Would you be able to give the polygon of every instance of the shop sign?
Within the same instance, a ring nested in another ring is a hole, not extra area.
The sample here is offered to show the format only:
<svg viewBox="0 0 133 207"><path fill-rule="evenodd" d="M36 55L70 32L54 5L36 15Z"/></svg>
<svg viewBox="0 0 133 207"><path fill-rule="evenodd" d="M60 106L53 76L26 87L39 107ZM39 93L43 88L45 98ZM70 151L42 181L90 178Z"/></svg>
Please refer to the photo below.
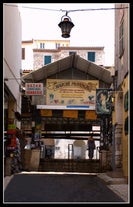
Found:
<svg viewBox="0 0 133 207"><path fill-rule="evenodd" d="M29 96L36 95L43 95L43 83L26 83L25 86L25 95L31 95Z"/></svg>
<svg viewBox="0 0 133 207"><path fill-rule="evenodd" d="M96 114L103 115L110 115L112 111L112 98L110 94L111 89L106 89L100 88L102 89L96 89Z"/></svg>
<svg viewBox="0 0 133 207"><path fill-rule="evenodd" d="M89 107L93 107L94 110L95 108L96 94L96 90L99 86L99 81L97 80L71 80L53 79L47 79L46 86L46 105L51 105L72 107L76 106L76 108L78 107L82 107L86 106Z"/></svg>

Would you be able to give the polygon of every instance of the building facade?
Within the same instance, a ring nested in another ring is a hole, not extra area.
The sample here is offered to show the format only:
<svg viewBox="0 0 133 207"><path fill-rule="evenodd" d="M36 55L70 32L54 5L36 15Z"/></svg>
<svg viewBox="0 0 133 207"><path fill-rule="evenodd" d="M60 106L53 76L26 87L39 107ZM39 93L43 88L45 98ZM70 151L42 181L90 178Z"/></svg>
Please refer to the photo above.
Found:
<svg viewBox="0 0 133 207"><path fill-rule="evenodd" d="M96 88L109 88L112 82L112 78L109 70L90 61L88 61L76 54L73 54L54 62L46 65L28 74L23 76L26 85L25 89L25 93L23 96L22 119L22 127L26 135L31 138L32 142L37 143L38 139L43 142L46 150L46 152L51 150L52 158L68 159L68 158L74 148L73 155L74 159L88 159L88 153L86 149L88 136L93 133L96 142L95 159L99 159L99 153L97 150L101 144L100 137L100 127L101 119L96 114L95 104L96 98ZM37 86L38 90L35 89Z"/></svg>
<svg viewBox="0 0 133 207"><path fill-rule="evenodd" d="M113 123L114 136L115 154L115 167L117 168L122 167L124 176L128 178L129 173L128 168L129 170L129 149L130 145L129 128L129 92L130 94L129 87L130 89L129 80L129 69L130 71L129 64L129 11L129 4L123 3L125 4L115 4L115 9L116 7L115 14L115 65L114 86L114 102ZM117 8L121 8L122 9L117 9Z"/></svg>
<svg viewBox="0 0 133 207"><path fill-rule="evenodd" d="M93 62L97 64L98 65L104 65L104 47L74 47L70 46L70 41L68 40L33 40L29 41L22 41L22 68L26 73L26 70L35 70L44 66L45 65L49 64L66 57L72 54L76 54L85 59Z"/></svg>
<svg viewBox="0 0 133 207"><path fill-rule="evenodd" d="M68 47L70 45L70 41L68 40L35 40L34 39L30 40L22 41L22 69L26 71L29 70L29 71L34 70L34 66L35 64L34 62L38 61L38 63L36 67L35 68L37 69L43 66L42 61L38 60L34 60L34 50L39 50L43 51L47 49L53 51L51 50L56 50L60 47Z"/></svg>
<svg viewBox="0 0 133 207"><path fill-rule="evenodd" d="M21 39L22 32L21 27L22 29L20 11L18 5L14 3L15 4L3 4L3 69L4 95L3 99L4 105L4 131L7 131L8 124L11 123L16 125L16 127L21 128L21 123L19 119L19 115L21 114L21 45L22 37Z"/></svg>

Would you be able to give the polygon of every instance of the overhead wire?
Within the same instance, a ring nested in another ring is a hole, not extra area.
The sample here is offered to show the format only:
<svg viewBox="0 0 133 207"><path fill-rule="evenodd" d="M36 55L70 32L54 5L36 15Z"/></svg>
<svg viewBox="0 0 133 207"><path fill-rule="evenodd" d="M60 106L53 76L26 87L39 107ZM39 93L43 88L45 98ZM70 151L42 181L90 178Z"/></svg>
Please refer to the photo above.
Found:
<svg viewBox="0 0 133 207"><path fill-rule="evenodd" d="M42 8L38 7L33 7L21 5L21 8L30 9L32 9L45 10L52 11L67 12L68 13L72 12L76 12L80 11L78 12L83 11L94 11L109 10L116 10L123 9L127 9L130 7L125 6L127 7L119 7L105 8L94 8L96 9L92 8L82 9L71 10L57 9ZM6 4L6 3L3 5L10 6L16 6L17 8L17 5L10 4Z"/></svg>

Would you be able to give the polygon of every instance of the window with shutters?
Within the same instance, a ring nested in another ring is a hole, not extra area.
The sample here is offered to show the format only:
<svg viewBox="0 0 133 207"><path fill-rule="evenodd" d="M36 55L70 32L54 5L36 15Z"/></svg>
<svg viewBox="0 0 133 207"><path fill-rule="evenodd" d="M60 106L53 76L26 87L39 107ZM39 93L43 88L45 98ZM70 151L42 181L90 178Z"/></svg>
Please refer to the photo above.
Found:
<svg viewBox="0 0 133 207"><path fill-rule="evenodd" d="M95 52L88 52L88 60L94 62L95 62Z"/></svg>
<svg viewBox="0 0 133 207"><path fill-rule="evenodd" d="M120 25L119 32L119 56L120 58L123 54L124 50L124 20L122 20Z"/></svg>
<svg viewBox="0 0 133 207"><path fill-rule="evenodd" d="M51 63L51 56L46 56L48 55L44 56L44 65L46 65L50 63Z"/></svg>
<svg viewBox="0 0 133 207"><path fill-rule="evenodd" d="M40 48L43 49L45 48L45 43L40 43Z"/></svg>
<svg viewBox="0 0 133 207"><path fill-rule="evenodd" d="M56 43L55 46L57 50L60 46L60 43Z"/></svg>
<svg viewBox="0 0 133 207"><path fill-rule="evenodd" d="M75 51L71 51L70 50L69 55L76 54L76 52Z"/></svg>
<svg viewBox="0 0 133 207"><path fill-rule="evenodd" d="M25 48L22 48L22 60L26 59L25 58Z"/></svg>

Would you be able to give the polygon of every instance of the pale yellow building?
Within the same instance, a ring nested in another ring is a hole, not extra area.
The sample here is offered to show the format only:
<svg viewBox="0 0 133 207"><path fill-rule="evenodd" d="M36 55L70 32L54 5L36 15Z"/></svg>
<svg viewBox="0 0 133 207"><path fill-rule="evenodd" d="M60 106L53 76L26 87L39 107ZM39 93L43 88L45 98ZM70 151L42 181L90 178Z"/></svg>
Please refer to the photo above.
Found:
<svg viewBox="0 0 133 207"><path fill-rule="evenodd" d="M115 157L114 163L114 167L118 168L122 168L124 176L127 178L129 177L129 164L130 156L129 158L130 152L129 153L130 143L129 122L130 117L129 116L130 107L129 109L129 95L130 91L129 76L129 69L130 71L129 64L130 55L129 52L129 10L130 5L126 3L122 3L118 4L115 4L115 9L116 7L115 14L115 65L114 86L114 103L113 120L114 138L113 136L115 147L114 157ZM117 8L121 8L122 9L117 9Z"/></svg>

